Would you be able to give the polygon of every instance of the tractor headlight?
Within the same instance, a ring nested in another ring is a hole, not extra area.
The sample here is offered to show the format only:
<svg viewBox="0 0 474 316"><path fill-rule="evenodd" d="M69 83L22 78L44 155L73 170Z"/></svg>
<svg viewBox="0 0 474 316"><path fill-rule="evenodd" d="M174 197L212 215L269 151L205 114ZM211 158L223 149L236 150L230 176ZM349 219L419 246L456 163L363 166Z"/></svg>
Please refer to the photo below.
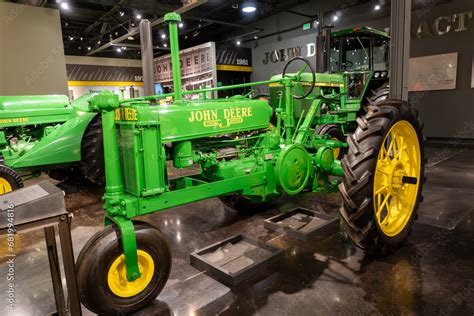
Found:
<svg viewBox="0 0 474 316"><path fill-rule="evenodd" d="M381 73L377 71L375 72L374 73L374 78L379 78L381 74Z"/></svg>

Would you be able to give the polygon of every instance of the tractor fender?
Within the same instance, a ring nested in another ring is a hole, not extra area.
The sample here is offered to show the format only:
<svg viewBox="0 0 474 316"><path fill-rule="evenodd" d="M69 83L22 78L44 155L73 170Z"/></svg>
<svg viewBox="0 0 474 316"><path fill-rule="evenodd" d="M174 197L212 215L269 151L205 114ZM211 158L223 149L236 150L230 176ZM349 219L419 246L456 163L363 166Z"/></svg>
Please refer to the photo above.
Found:
<svg viewBox="0 0 474 316"><path fill-rule="evenodd" d="M79 162L81 159L81 144L84 133L93 118L99 114L91 112L84 112L77 110L73 116L68 120L49 134L40 140L28 151L23 155L16 159L7 163L10 167L17 169L22 169L40 166L49 165L71 163Z"/></svg>

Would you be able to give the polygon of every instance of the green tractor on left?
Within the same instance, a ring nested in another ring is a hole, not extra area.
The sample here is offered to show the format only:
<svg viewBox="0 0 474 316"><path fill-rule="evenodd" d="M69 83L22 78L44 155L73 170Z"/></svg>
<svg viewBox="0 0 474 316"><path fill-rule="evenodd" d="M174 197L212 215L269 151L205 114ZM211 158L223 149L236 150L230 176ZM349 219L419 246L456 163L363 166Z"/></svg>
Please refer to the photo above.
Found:
<svg viewBox="0 0 474 316"><path fill-rule="evenodd" d="M81 174L90 181L100 184L104 182L104 171L101 123L100 114L88 112L88 102L94 94L88 94L70 103L66 96L53 95L49 96L0 96L0 194L7 193L23 186L23 178L37 176L44 170L53 178L60 180L64 179L73 174Z"/></svg>

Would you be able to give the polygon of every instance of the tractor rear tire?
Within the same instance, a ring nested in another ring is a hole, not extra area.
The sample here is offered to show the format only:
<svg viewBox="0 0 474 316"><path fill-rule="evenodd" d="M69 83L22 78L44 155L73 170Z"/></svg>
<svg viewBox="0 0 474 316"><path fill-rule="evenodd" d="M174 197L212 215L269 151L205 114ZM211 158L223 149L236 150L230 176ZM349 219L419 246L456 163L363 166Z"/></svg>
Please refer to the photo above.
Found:
<svg viewBox="0 0 474 316"><path fill-rule="evenodd" d="M314 133L317 135L329 135L330 139L344 142L346 141L346 137L338 126L334 124L322 124L324 125L320 125L315 129ZM347 148L333 148L334 158L339 160L346 154L347 150Z"/></svg>
<svg viewBox="0 0 474 316"><path fill-rule="evenodd" d="M15 190L23 187L23 182L20 176L11 168L4 165L0 165L0 195L8 193Z"/></svg>
<svg viewBox="0 0 474 316"><path fill-rule="evenodd" d="M377 104L377 103L388 99L389 97L389 92L390 88L388 82L386 82L379 87L375 89L370 90L367 94L366 97L366 101L362 108L366 109L364 115L368 110L368 106Z"/></svg>
<svg viewBox="0 0 474 316"><path fill-rule="evenodd" d="M105 171L104 156L103 141L101 115L98 115L93 118L85 132L82 140L81 155L82 153L81 166L81 171L85 178L86 178L94 184L103 185L105 181Z"/></svg>
<svg viewBox="0 0 474 316"><path fill-rule="evenodd" d="M112 315L118 314L123 315L128 315L148 305L157 297L164 287L168 279L171 267L171 254L165 237L158 229L147 223L139 221L134 221L134 225L138 250L137 251L140 272L143 274L136 280L131 282L126 279L125 265L122 248L115 228L112 224L92 237L83 248L78 258L76 267L79 293L82 302L88 309L97 314Z"/></svg>
<svg viewBox="0 0 474 316"><path fill-rule="evenodd" d="M392 100L387 100L368 107L368 113L363 117L357 119L358 127L354 134L348 137L349 150L347 155L341 160L345 175L343 181L339 187L343 202L340 212L342 218L346 225L347 233L354 243L367 252L377 256L389 254L402 244L411 232L414 221L417 217L417 210L422 199L422 190L425 179L424 174L425 157L423 144L422 125L418 118L418 113L413 110L408 102Z"/></svg>

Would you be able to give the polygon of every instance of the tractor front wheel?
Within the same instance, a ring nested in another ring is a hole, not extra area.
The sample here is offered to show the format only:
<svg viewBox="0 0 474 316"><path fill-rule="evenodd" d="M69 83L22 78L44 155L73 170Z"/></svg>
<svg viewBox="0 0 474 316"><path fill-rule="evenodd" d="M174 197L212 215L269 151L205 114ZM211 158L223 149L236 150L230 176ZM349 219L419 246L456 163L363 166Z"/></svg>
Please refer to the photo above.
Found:
<svg viewBox="0 0 474 316"><path fill-rule="evenodd" d="M117 227L112 225L93 236L86 244L79 255L77 265L78 288L82 303L90 310L98 314L129 314L142 308L153 301L163 289L168 279L171 267L171 257L169 248L164 236L158 229L147 223L136 221L134 225L136 235L138 264L141 277L131 282L127 280L125 258L116 233Z"/></svg>
<svg viewBox="0 0 474 316"><path fill-rule="evenodd" d="M23 182L20 176L12 169L4 165L0 165L0 195L8 193L15 190L23 187Z"/></svg>
<svg viewBox="0 0 474 316"><path fill-rule="evenodd" d="M386 255L402 244L409 234L416 218L419 204L422 200L422 189L424 181L424 166L425 162L423 142L422 127L417 114L407 102L391 100L386 100L368 108L368 113L362 118L358 120L358 127L354 134L348 138L349 148L348 154L341 160L345 175L340 190L343 200L343 206L340 211L341 216L347 225L347 232L353 242L366 251L376 255Z"/></svg>

